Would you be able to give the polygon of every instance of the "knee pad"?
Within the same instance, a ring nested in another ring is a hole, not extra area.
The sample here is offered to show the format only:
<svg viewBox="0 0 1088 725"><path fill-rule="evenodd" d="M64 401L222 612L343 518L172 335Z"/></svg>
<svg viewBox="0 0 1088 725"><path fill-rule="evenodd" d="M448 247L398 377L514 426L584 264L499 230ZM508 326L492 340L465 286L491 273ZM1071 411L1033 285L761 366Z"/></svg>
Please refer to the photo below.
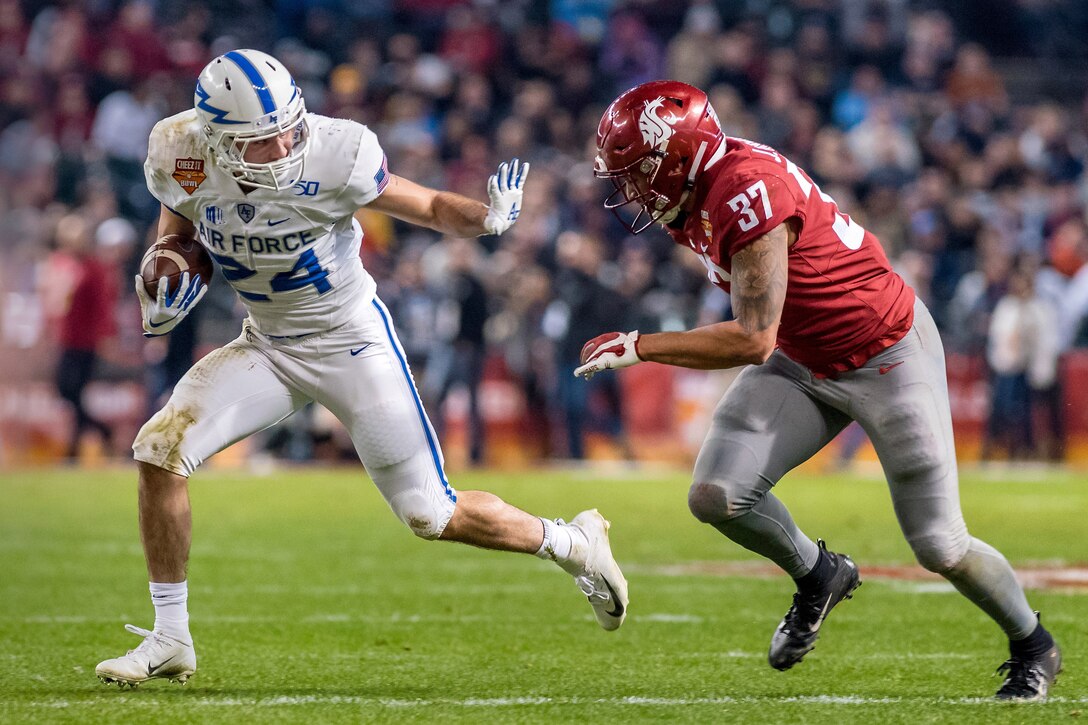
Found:
<svg viewBox="0 0 1088 725"><path fill-rule="evenodd" d="M732 511L727 486L720 483L694 482L689 490L688 501L689 509L695 518L703 523L710 524L722 523L737 514Z"/></svg>
<svg viewBox="0 0 1088 725"><path fill-rule="evenodd" d="M970 537L964 537L959 540L949 532L948 534L934 535L908 539L918 563L929 571L940 574L946 574L954 570L963 560L970 545Z"/></svg>
<svg viewBox="0 0 1088 725"><path fill-rule="evenodd" d="M452 516L455 504L447 498L433 496L416 489L410 489L398 493L391 497L388 502L395 515L418 537L427 540L435 540L439 538Z"/></svg>
<svg viewBox="0 0 1088 725"><path fill-rule="evenodd" d="M173 473L187 477L191 475L195 465L183 456L181 444L187 431L197 422L191 411L186 408L178 408L169 403L145 423L141 428L132 445L135 460L157 466Z"/></svg>

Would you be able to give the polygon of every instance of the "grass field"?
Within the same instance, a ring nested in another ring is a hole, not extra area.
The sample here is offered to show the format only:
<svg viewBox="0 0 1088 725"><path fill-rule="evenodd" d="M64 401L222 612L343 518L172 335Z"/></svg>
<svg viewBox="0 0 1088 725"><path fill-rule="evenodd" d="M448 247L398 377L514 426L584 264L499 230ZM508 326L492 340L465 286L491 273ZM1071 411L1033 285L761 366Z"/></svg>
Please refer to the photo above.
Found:
<svg viewBox="0 0 1088 725"><path fill-rule="evenodd" d="M94 664L139 643L121 625L151 626L152 616L136 526L134 484L131 471L66 471L0 473L0 722L485 722L655 721L765 723L1073 722L1088 715L1088 589L1030 590L1029 597L1064 647L1067 669L1046 705L1001 705L988 700L1001 681L990 675L1007 654L1002 634L984 615L940 582L872 578L828 620L818 648L789 673L767 667L765 647L793 592L787 578L766 576L754 558L692 518L686 508L686 474L474 473L454 477L459 488L484 487L533 512L567 517L595 505L613 521L612 545L631 582L631 617L618 633L599 631L584 600L566 575L541 560L418 540L398 523L361 472L290 470L263 477L210 471L192 481L195 527L190 576L190 609L200 668L188 686L151 682L134 691L103 687L93 676ZM966 478L961 491L972 532L1003 550L1015 565L1088 563L1088 482L1073 474ZM852 554L862 568L911 562L881 481L792 476L777 489L805 530ZM714 562L740 562L739 573L721 574Z"/></svg>

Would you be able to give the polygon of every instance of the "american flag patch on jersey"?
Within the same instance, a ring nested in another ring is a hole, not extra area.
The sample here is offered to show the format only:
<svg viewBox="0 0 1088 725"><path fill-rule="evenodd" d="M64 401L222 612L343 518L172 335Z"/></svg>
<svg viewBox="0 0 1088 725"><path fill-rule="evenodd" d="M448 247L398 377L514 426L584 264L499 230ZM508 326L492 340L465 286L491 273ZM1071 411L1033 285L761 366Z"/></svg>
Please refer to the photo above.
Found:
<svg viewBox="0 0 1088 725"><path fill-rule="evenodd" d="M387 156L383 155L383 159L381 165L374 177L376 185L376 191L378 194L382 193L389 180Z"/></svg>

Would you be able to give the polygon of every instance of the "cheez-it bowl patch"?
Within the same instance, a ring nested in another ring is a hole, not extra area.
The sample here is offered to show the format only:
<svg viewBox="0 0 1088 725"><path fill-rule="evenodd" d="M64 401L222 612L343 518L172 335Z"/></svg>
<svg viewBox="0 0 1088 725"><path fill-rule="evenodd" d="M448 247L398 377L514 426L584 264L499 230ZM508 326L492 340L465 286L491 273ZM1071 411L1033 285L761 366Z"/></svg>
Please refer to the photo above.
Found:
<svg viewBox="0 0 1088 725"><path fill-rule="evenodd" d="M186 193L191 195L207 177L204 171L204 160L192 158L176 159L175 170L172 175Z"/></svg>

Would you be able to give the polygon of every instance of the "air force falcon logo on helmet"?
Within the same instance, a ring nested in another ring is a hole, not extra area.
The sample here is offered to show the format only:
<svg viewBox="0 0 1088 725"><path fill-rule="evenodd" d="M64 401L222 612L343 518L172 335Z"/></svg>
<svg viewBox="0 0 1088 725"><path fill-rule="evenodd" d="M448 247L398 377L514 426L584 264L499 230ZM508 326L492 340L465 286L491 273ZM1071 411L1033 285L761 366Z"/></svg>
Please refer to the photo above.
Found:
<svg viewBox="0 0 1088 725"><path fill-rule="evenodd" d="M288 69L272 56L252 49L241 49L228 52L212 60L199 75L194 94L194 107L216 162L246 186L276 190L288 188L301 178L309 145L307 113L301 93ZM251 145L293 132L293 143L287 156L268 162L246 161L246 151Z"/></svg>
<svg viewBox="0 0 1088 725"><path fill-rule="evenodd" d="M651 148L663 152L667 150L669 140L673 134L672 124L677 119L671 114L665 119L656 114L665 102L664 97L659 97L654 100L647 102L644 109L639 118L639 128L643 138Z"/></svg>

